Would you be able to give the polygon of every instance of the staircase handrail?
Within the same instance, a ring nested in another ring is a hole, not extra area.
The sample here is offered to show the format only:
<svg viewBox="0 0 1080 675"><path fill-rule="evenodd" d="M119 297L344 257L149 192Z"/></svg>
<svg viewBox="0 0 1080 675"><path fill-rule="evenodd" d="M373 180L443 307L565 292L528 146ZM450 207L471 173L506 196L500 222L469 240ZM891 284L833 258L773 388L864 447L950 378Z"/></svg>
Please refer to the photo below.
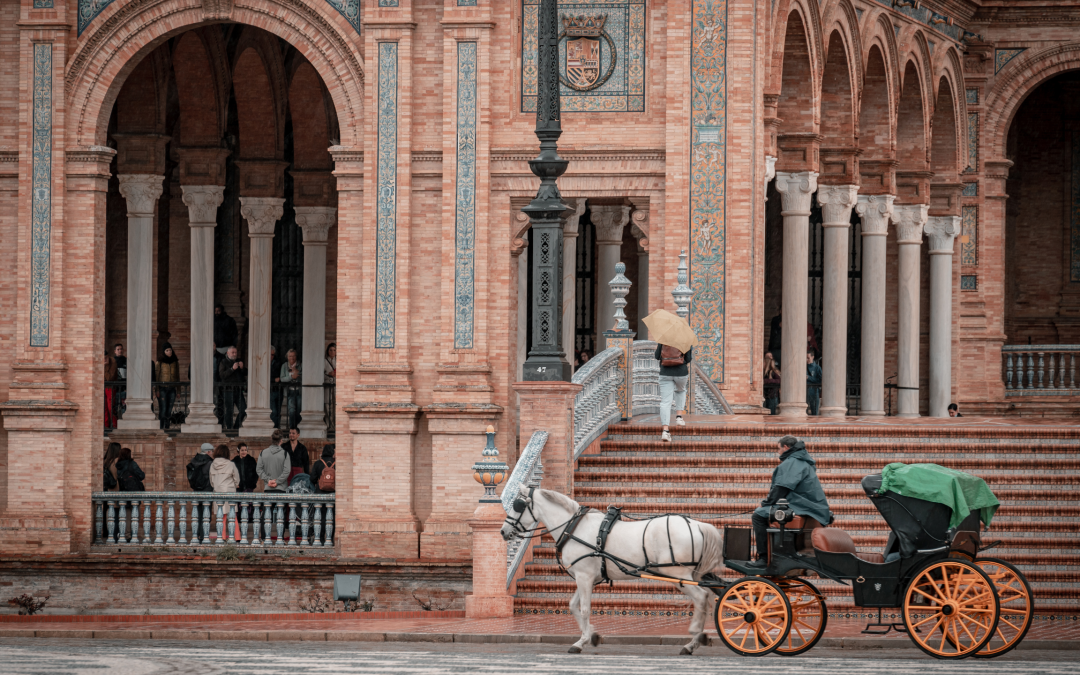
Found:
<svg viewBox="0 0 1080 675"><path fill-rule="evenodd" d="M619 421L622 417L618 402L618 388L623 383L625 375L624 353L621 348L611 347L598 354L574 373L572 380L573 384L582 384L582 389L576 396L574 402L574 450L573 457L576 461L587 447L604 433L610 424Z"/></svg>
<svg viewBox="0 0 1080 675"><path fill-rule="evenodd" d="M632 353L633 362L632 387L632 416L659 413L660 406L659 383L659 362L654 358L657 342L649 340L637 340L633 342Z"/></svg>
<svg viewBox="0 0 1080 675"><path fill-rule="evenodd" d="M512 503L517 496L521 486L539 487L543 476L543 466L541 456L548 437L548 431L539 430L534 432L518 459L504 487L501 499L504 510L510 514ZM507 588L509 588L525 555L533 541L514 538L507 543Z"/></svg>
<svg viewBox="0 0 1080 675"><path fill-rule="evenodd" d="M691 361L692 371L695 376L694 382L695 386L693 391L695 414L722 414L733 415L732 410L722 393L712 380L698 364ZM701 383L703 387L696 386Z"/></svg>

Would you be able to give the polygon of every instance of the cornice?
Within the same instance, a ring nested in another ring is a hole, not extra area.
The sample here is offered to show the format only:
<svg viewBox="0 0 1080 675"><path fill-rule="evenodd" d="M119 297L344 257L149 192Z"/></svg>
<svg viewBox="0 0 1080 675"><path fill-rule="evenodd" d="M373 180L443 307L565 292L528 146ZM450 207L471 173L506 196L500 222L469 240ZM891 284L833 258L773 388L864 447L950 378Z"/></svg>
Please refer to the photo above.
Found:
<svg viewBox="0 0 1080 675"><path fill-rule="evenodd" d="M634 160L641 161L664 161L667 153L663 150L641 150L635 149L627 150L609 149L587 150L577 150L560 148L559 153L562 158L571 160L606 161ZM538 151L534 148L528 149L492 149L491 156L492 161L530 161L536 158Z"/></svg>

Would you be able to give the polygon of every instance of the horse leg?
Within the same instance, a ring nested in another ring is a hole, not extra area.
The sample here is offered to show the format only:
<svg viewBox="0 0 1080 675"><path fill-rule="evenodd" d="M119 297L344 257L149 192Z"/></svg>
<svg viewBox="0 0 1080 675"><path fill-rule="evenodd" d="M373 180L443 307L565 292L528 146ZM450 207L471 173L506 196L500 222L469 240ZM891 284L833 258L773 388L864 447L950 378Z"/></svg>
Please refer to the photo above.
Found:
<svg viewBox="0 0 1080 675"><path fill-rule="evenodd" d="M694 611L689 630L692 640L682 648L679 655L692 655L697 647L709 645L709 638L704 632L704 627L706 620L706 612L711 591L697 586L683 586L679 588L693 603Z"/></svg>
<svg viewBox="0 0 1080 675"><path fill-rule="evenodd" d="M582 632L582 638L570 647L568 652L574 654L580 653L586 644L598 645L600 641L600 636L594 632L591 623L591 602L592 582L583 578L586 574L576 578L578 588L571 602L571 608Z"/></svg>

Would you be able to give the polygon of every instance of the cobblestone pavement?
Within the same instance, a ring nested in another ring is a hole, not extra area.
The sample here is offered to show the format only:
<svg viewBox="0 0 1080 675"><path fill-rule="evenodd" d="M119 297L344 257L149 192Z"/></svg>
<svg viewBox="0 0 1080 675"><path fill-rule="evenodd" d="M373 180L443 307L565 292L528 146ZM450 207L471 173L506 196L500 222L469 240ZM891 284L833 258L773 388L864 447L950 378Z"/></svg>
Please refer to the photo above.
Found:
<svg viewBox="0 0 1080 675"><path fill-rule="evenodd" d="M990 675L994 673L1013 675L1075 675L1078 671L1074 650L1016 651L996 660L935 661L912 648L847 651L823 650L790 659L774 656L759 658L740 658L717 644L703 649L694 657L677 657L678 647L603 645L592 654L567 655L564 645L544 644L450 644L446 645L367 643L291 643L251 644L239 642L172 642L161 645L102 640L53 640L0 638L0 673L15 675L81 675L85 674L136 675L236 674L241 675L304 675L311 673L402 675L438 675L456 673L482 675L536 673L547 675L612 675L628 673L646 675L715 675L737 669L738 675L864 675L868 672L887 672L891 675Z"/></svg>

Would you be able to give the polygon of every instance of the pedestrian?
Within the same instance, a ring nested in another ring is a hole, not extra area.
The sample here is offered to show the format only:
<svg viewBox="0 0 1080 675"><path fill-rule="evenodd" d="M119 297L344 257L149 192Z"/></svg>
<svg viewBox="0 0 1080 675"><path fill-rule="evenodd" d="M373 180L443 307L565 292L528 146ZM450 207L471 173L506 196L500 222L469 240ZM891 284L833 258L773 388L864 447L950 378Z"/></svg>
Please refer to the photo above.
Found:
<svg viewBox="0 0 1080 675"><path fill-rule="evenodd" d="M770 324L770 335L767 350L771 352L778 366L781 362L782 336L782 307L778 307L776 315L772 317Z"/></svg>
<svg viewBox="0 0 1080 675"><path fill-rule="evenodd" d="M142 492L146 490L143 482L145 478L145 474L132 457L132 452L130 448L121 448L118 460L116 463L116 474L120 492Z"/></svg>
<svg viewBox="0 0 1080 675"><path fill-rule="evenodd" d="M280 428L280 422L282 407L282 389L280 381L282 361L278 358L275 346L270 345L270 415L274 428Z"/></svg>
<svg viewBox="0 0 1080 675"><path fill-rule="evenodd" d="M231 345L226 351L225 356L220 362L219 367L220 379L222 386L223 426L228 430L239 428L246 414L246 404L243 394L243 387L246 383L247 377L246 369L243 362L239 359L236 347ZM234 405L237 411L236 417L233 416Z"/></svg>
<svg viewBox="0 0 1080 675"><path fill-rule="evenodd" d="M215 448L209 443L203 443L195 457L187 464L187 478L192 491L199 492L211 492L213 489L209 474L211 465L213 460L210 455Z"/></svg>
<svg viewBox="0 0 1080 675"><path fill-rule="evenodd" d="M115 429L117 425L116 402L116 383L118 380L118 370L114 356L105 351L104 360L104 404L105 408L104 425L106 430Z"/></svg>
<svg viewBox="0 0 1080 675"><path fill-rule="evenodd" d="M819 364L815 362L815 354L813 349L808 349L806 357L807 359L807 385L806 385L809 414L815 416L819 414L820 398L820 392L822 380L822 370Z"/></svg>
<svg viewBox="0 0 1080 675"><path fill-rule="evenodd" d="M286 355L286 362L281 366L280 381L285 385L286 391L288 422L287 428L291 429L299 424L300 420L301 394L301 381L302 365L299 361L296 349L289 349Z"/></svg>
<svg viewBox="0 0 1080 675"><path fill-rule="evenodd" d="M763 390L765 401L765 406L770 410L770 414L776 415L779 401L781 380L781 372L771 352L766 352L764 359L763 384Z"/></svg>
<svg viewBox="0 0 1080 675"><path fill-rule="evenodd" d="M950 403L947 409L950 417L963 417L963 415L959 412L957 403Z"/></svg>
<svg viewBox="0 0 1080 675"><path fill-rule="evenodd" d="M324 361L324 383L333 384L336 382L336 343L330 343L326 349Z"/></svg>
<svg viewBox="0 0 1080 675"><path fill-rule="evenodd" d="M123 344L118 342L114 346L113 354L117 367L118 380L126 380L127 368L127 359L124 353L124 348Z"/></svg>
<svg viewBox="0 0 1080 675"><path fill-rule="evenodd" d="M676 409L676 425L685 426L683 415L685 411L687 389L689 378L689 365L693 358L692 347L697 344L697 338L685 319L661 309L655 311L643 320L657 343L654 358L660 362L659 382L660 398L660 419L662 427L661 442L672 442L669 428L672 406Z"/></svg>
<svg viewBox="0 0 1080 675"><path fill-rule="evenodd" d="M215 448L212 455L213 459L209 471L209 477L213 492L238 492L240 483L239 471L236 466L230 459L230 451L227 445L221 444Z"/></svg>
<svg viewBox="0 0 1080 675"><path fill-rule="evenodd" d="M299 430L294 427L289 429L288 433L289 441L282 446L289 455L290 462L289 485L297 474L303 473L310 474L310 458L308 450L304 444L299 441Z"/></svg>
<svg viewBox="0 0 1080 675"><path fill-rule="evenodd" d="M215 349L224 356L229 346L235 346L238 342L238 333L236 321L227 313L223 304L217 303L214 308L213 327L213 340L215 344Z"/></svg>
<svg viewBox="0 0 1080 675"><path fill-rule="evenodd" d="M311 482L315 485L319 493L334 493L336 489L335 448L335 444L331 443L324 446L322 450L321 458L312 464L310 475Z"/></svg>
<svg viewBox="0 0 1080 675"><path fill-rule="evenodd" d="M112 441L108 446L103 459L103 491L110 491L118 489L118 483L115 464L119 459L121 448L120 444Z"/></svg>
<svg viewBox="0 0 1080 675"><path fill-rule="evenodd" d="M261 452L257 462L257 474L264 482L264 492L284 492L287 486L291 467L289 455L281 446L282 436L281 431L275 429L271 435L271 445Z"/></svg>
<svg viewBox="0 0 1080 675"><path fill-rule="evenodd" d="M257 463L254 457L250 454L248 446L245 442L240 442L237 447L237 456L231 460L237 468L239 479L239 492L251 493L255 491L259 478L257 471Z"/></svg>
<svg viewBox="0 0 1080 675"><path fill-rule="evenodd" d="M154 380L157 384L157 394L159 406L159 426L163 430L171 426L171 416L177 393L176 385L180 380L180 368L178 358L175 354L172 345L168 342L164 344L163 355L155 366Z"/></svg>

